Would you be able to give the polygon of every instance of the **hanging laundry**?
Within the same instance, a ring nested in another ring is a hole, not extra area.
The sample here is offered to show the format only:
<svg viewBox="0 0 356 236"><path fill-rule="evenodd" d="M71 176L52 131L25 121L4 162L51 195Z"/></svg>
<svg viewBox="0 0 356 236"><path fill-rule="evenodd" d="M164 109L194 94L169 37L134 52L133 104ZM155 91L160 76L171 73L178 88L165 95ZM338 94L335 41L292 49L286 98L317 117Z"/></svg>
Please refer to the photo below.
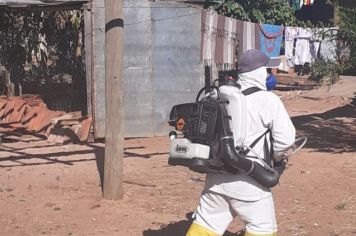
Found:
<svg viewBox="0 0 356 236"><path fill-rule="evenodd" d="M310 45L310 41L311 34L309 31L302 28L299 28L298 33L295 50L295 57L294 64L297 65L303 65L306 63L311 63Z"/></svg>
<svg viewBox="0 0 356 236"><path fill-rule="evenodd" d="M266 24L261 24L260 27L260 47L262 52L263 52L270 57L276 57L280 56L280 52L281 48L284 29L284 27L282 26Z"/></svg>
<svg viewBox="0 0 356 236"><path fill-rule="evenodd" d="M237 33L238 24L238 20L231 18L223 16L218 15L212 11L203 11L202 16L201 48L201 60L203 60L205 65L211 66L213 62L214 63L225 70L235 68L236 64L237 56L238 34Z"/></svg>
<svg viewBox="0 0 356 236"><path fill-rule="evenodd" d="M202 11L201 20L201 60L205 62L204 63L205 65L210 66L213 64L215 57L215 51L216 39L217 27L218 15L212 11L204 11L206 10Z"/></svg>
<svg viewBox="0 0 356 236"><path fill-rule="evenodd" d="M238 39L237 32L237 20L235 19L219 15L218 17L217 28L216 42L215 51L215 61L218 67L222 67L224 69L229 69L234 68L233 64L236 62L237 54L237 45Z"/></svg>
<svg viewBox="0 0 356 236"><path fill-rule="evenodd" d="M312 30L312 35L311 42L312 44L310 49L311 51L312 61L316 60L318 57L319 52L320 48L321 41L322 39L320 34L320 30L319 28L310 29Z"/></svg>
<svg viewBox="0 0 356 236"><path fill-rule="evenodd" d="M286 57L282 55L279 57L281 60L281 62L279 66L278 65L278 70L286 72L289 72L291 68L292 67L288 66L286 59Z"/></svg>
<svg viewBox="0 0 356 236"><path fill-rule="evenodd" d="M314 0L304 0L303 4L307 6L312 5L314 2Z"/></svg>
<svg viewBox="0 0 356 236"><path fill-rule="evenodd" d="M296 11L300 10L304 2L304 0L289 0L290 6Z"/></svg>
<svg viewBox="0 0 356 236"><path fill-rule="evenodd" d="M322 29L323 33L322 32L323 37L320 46L320 59L327 61L329 60L332 61L336 61L337 59L337 41L335 40L335 36L336 36L338 32L338 28L336 27L332 27L330 28L326 28Z"/></svg>
<svg viewBox="0 0 356 236"><path fill-rule="evenodd" d="M285 27L285 53L286 63L288 67L293 67L294 65L294 49L295 39L297 38L298 34L298 27Z"/></svg>
<svg viewBox="0 0 356 236"><path fill-rule="evenodd" d="M311 63L317 58L321 39L320 40L318 29L300 28L299 28L296 42L294 60L294 64L297 65L303 65L307 63Z"/></svg>
<svg viewBox="0 0 356 236"><path fill-rule="evenodd" d="M223 53L224 51L225 41L224 39L225 33L224 28L225 30L225 17L220 15L218 15L217 25L216 40L215 50L214 55L215 63L220 64L223 62L224 57Z"/></svg>
<svg viewBox="0 0 356 236"><path fill-rule="evenodd" d="M260 49L260 43L259 38L260 30L258 24L249 22L243 21L238 20L237 26L238 44L238 55L240 55L245 51L249 50L250 49Z"/></svg>

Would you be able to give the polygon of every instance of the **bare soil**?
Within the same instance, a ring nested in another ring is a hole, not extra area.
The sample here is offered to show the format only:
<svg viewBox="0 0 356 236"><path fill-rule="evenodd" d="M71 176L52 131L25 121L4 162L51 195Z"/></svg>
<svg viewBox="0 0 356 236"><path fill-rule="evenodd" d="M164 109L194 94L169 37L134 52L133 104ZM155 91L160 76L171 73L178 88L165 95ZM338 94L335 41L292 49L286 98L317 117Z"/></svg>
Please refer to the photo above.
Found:
<svg viewBox="0 0 356 236"><path fill-rule="evenodd" d="M192 172L183 167L172 167L167 164L169 141L167 137L125 139L124 166L124 195L122 200L116 201L103 200L101 185L103 173L104 143L89 143L85 145L54 145L42 140L5 143L0 144L0 235L8 236L49 235L68 236L72 235L159 236L183 236L189 226L191 213L195 210L204 182L204 175ZM330 88L326 87L307 91L275 91L284 102L300 135L308 135L309 141L304 149L291 158L288 169L282 177L280 185L273 189L280 235L340 236L356 235L356 116L355 107L356 77L342 77L339 83ZM244 228L238 219L233 222L225 235L235 235Z"/></svg>

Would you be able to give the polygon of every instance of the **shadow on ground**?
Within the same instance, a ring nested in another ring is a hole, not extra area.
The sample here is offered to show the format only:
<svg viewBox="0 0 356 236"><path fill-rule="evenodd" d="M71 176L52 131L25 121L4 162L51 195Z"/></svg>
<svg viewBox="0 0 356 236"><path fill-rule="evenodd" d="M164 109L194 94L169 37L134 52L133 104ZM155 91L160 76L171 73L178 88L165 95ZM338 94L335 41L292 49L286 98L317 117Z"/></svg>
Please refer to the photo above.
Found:
<svg viewBox="0 0 356 236"><path fill-rule="evenodd" d="M294 117L293 116L292 120L297 129L298 135L305 135L309 138L305 147L314 149L320 152L331 152L335 153L352 152L356 152L356 93L354 98L353 98L351 103L344 106L333 109L323 113L317 113Z"/></svg>
<svg viewBox="0 0 356 236"><path fill-rule="evenodd" d="M100 178L101 184L101 186L103 186L104 176L104 167L105 149L104 147L98 146L94 144L88 144L86 145L94 149L92 150L95 154L96 163ZM146 153L142 154L133 152L134 151L129 151L127 150L134 149L141 149L146 148L143 146L139 146L135 147L129 147L124 149L124 158L143 158L148 159L158 155L168 154L168 152L164 152Z"/></svg>
<svg viewBox="0 0 356 236"><path fill-rule="evenodd" d="M84 146L90 147L92 149L82 150L64 150L53 152L46 150L46 148L64 146L60 144L45 144L23 147L13 147L0 142L0 152L7 152L7 156L0 157L0 168L9 168L44 165L60 164L69 165L71 166L79 162L96 161L96 163L100 179L101 186L103 186L104 174L104 168L105 148L100 144L92 143L88 143ZM134 150L144 149L144 146L137 146L133 147L128 147L124 149L124 158L141 158L148 159L158 155L168 154L168 151L150 153L138 152ZM65 157L76 155L81 155L90 154L95 153L95 157L75 158L70 158L66 159ZM40 149L43 148L44 152L33 154L27 150ZM9 136L14 136L10 132L9 134L3 135L2 138Z"/></svg>
<svg viewBox="0 0 356 236"><path fill-rule="evenodd" d="M193 213L191 212L190 212L186 214L187 220L183 220L178 222L174 222L166 225L162 225L160 229L156 229L154 230L150 229L143 231L143 236L185 236L192 222L191 218ZM222 236L243 236L244 232L243 231L235 233L232 233L228 231Z"/></svg>
<svg viewBox="0 0 356 236"><path fill-rule="evenodd" d="M86 161L93 161L94 159L83 158L79 158L74 160L58 160L59 157L75 155L82 155L92 153L92 150L81 150L69 152L61 152L33 154L27 152L23 149L41 148L45 148L52 147L58 145L48 145L38 146L23 148L14 148L1 144L0 145L0 151L5 151L11 153L8 157L0 157L0 163L5 161L9 161L14 164L0 164L0 168L8 168L28 166L38 165L61 164L70 165L74 165L74 163ZM27 163L22 161L30 160L31 159L39 159L41 162L33 162Z"/></svg>

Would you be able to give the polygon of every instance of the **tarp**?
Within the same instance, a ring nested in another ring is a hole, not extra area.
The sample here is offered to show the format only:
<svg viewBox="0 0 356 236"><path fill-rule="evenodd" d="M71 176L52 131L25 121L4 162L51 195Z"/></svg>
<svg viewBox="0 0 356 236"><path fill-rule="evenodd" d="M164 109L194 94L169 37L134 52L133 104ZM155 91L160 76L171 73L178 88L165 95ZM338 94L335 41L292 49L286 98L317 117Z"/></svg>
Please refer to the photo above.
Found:
<svg viewBox="0 0 356 236"><path fill-rule="evenodd" d="M79 0L81 1L75 0L0 0L0 6L17 7L32 7L30 6L37 7L43 7L54 6L63 5L68 6L75 5L79 5L91 1L89 0Z"/></svg>

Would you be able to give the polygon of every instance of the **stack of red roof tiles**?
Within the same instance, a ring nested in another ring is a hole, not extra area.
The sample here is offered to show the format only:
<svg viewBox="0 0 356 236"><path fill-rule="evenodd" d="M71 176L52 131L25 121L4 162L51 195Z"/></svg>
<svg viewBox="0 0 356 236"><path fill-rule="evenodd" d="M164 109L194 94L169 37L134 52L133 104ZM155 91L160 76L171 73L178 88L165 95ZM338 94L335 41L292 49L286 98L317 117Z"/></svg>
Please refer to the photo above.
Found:
<svg viewBox="0 0 356 236"><path fill-rule="evenodd" d="M8 98L5 96L0 96L0 132L13 133L35 134L48 138L56 126L57 129L62 127L58 121L73 120L74 119L77 126L75 130L73 131L77 139L71 141L85 142L88 138L92 121L91 116L82 117L80 112L66 113L62 111L55 111L49 110L44 102L39 95L34 95L26 95ZM57 122L52 122L54 118ZM71 128L70 126L66 126L66 128Z"/></svg>

